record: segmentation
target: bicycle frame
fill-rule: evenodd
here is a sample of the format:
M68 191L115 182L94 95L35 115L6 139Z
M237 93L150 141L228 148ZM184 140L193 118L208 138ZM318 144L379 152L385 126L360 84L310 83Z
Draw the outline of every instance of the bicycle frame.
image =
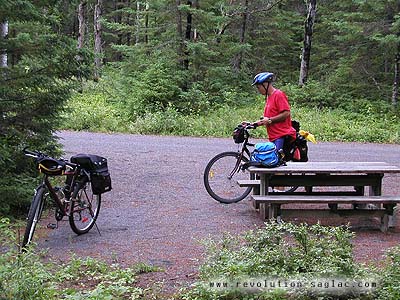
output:
M72 213L73 205L66 205L76 200L74 200L75 195L73 195L73 189L68 197L66 194L66 201L64 202L60 199L55 188L53 186L49 179L49 175L45 174L41 186L46 186L49 192L51 198L52 198L60 212L61 212L62 216L70 216ZM76 168L73 172L64 174L73 176L71 181L69 184L71 189L77 184L79 184L79 181L77 179L81 172L84 172L83 177L85 178L89 178L87 173L84 169L80 169L77 165Z
M253 147L256 145L248 142L250 135L247 128L244 129L245 133L245 139L242 145L242 149L239 151L240 155L237 160L236 164L232 171L229 175L228 178L231 179L235 173L240 171L240 164L244 155L244 153L246 153L248 157L248 159L250 159L251 153L249 149L246 147L249 146Z
M71 201L67 198L65 202L62 202L62 201L57 194L56 190L51 183L48 175L44 175L44 177L42 185L46 186L50 195L50 196L55 203L57 208L58 208L60 213L64 216L69 216L71 212L71 206L67 205L65 205Z

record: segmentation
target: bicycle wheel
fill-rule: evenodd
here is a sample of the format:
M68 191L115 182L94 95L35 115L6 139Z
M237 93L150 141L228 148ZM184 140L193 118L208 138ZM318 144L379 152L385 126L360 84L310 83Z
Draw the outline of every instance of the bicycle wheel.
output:
M22 244L22 248L24 248L31 242L36 226L40 219L44 205L44 199L45 187L41 186L35 190L35 194L32 201L28 214L27 223Z
M69 221L71 229L78 235L86 233L93 227L96 221L99 214L101 202L101 195L94 195L92 191L91 183L88 181L84 183L78 183L75 188L71 202L72 206L70 212Z
M243 156L241 161L239 161L240 154L237 152L223 152L212 158L205 168L204 177L204 184L207 191L212 198L222 203L228 204L240 201L246 197L251 191L253 187L240 187L237 183L238 180L251 179L250 174L247 170L245 171L241 170L241 165L249 160Z

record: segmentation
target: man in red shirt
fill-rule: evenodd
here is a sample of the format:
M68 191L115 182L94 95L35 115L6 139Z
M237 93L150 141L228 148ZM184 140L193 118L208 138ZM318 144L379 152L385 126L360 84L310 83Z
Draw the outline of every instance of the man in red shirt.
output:
M257 89L261 94L266 96L266 99L264 111L264 118L254 123L255 126L266 126L269 141L273 142L276 146L278 151L283 149L285 138L288 136L292 137L294 142L296 138L296 131L292 126L290 114L290 106L286 94L282 91L273 87L272 82L274 77L274 73L265 72L255 75L252 85L256 85Z

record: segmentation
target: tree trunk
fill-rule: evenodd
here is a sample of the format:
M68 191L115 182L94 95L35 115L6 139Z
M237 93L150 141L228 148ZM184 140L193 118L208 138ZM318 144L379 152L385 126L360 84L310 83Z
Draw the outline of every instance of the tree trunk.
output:
M242 22L240 30L240 38L239 42L242 46L245 42L246 29L248 20L248 0L245 0L245 3L243 15ZM235 56L233 66L234 72L239 73L241 69L242 62L243 56L243 50L241 49L239 53Z
M392 94L392 98L391 100L393 109L396 109L398 105L399 90L400 78L400 29L397 29L397 35L396 33L397 39L397 46L394 65L394 80ZM398 14L400 11L400 3L399 1L397 2L396 13Z
M394 79L392 95L392 104L393 108L396 108L398 103L399 88L400 74L400 42L398 42L397 48L397 52L395 57L394 72ZM400 37L400 34L397 36Z
M102 11L103 5L102 0L97 0L95 7L94 14L94 53L95 57L94 62L94 80L98 80L100 76L100 73L102 65L102 53L103 55L102 46L102 27L100 21L100 20L102 16Z
M5 49L2 49L0 53L0 67L5 68L8 66L8 58L7 53ZM8 21L5 21L0 24L0 31L1 39L7 39L8 35Z
M140 3L141 3L140 1L136 1L136 10L135 27L135 45L138 45L140 40Z
M121 1L119 0L115 0L114 2L114 6L113 8L117 13L114 14L114 22L118 24L121 24L122 22L122 14L121 10L123 7L123 5ZM123 34L117 31L116 33L117 39L117 43L120 45L124 44L123 43ZM115 56L116 61L117 60L120 60L121 58L120 54L118 52Z
M181 6L181 2L180 0L176 0L177 18L176 23L177 21L177 29L178 49L177 48L178 55L178 63L183 66L184 47L183 31L182 26L183 26L182 21L182 15L180 10L179 9L180 4Z
M85 43L86 23L86 8L87 2L85 1L81 1L78 7L78 48L81 49L83 48Z
M145 5L146 12L145 17L145 35L144 40L145 44L148 44L149 40L148 34L149 22L149 4L146 0Z
M130 31L126 33L126 45L130 46L131 44L131 31ZM129 12L126 17L126 22L130 27L131 23L131 15ZM131 7L131 3L130 0L127 0L126 3L126 7L130 8Z
M315 20L316 12L316 4L317 6L316 0L310 0L308 7L308 12L305 24L304 44L302 52L301 61L300 73L299 80L299 85L301 86L305 84L307 80L308 76L310 60L311 50L311 44L312 40L313 28Z
M186 41L190 41L191 40L192 32L192 14L189 12L187 15L187 21L186 26L185 39ZM183 67L186 71L187 70L189 69L189 53L187 48L185 46L184 51L184 55L185 57L183 61ZM192 6L192 1L187 1L187 6L188 4L191 8Z

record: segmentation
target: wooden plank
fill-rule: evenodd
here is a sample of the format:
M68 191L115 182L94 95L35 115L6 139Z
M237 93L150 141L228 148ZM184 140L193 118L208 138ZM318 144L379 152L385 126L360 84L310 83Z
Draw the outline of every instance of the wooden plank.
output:
M285 209L281 209L281 213L283 217L290 218L298 218L299 216L302 218L313 218L317 217L330 218L334 216L343 217L383 217L385 213L385 209L376 209L372 210L368 209L359 210L349 209L338 209L337 211L333 211L328 209L292 209L289 208Z
M260 206L260 203L256 203L253 198L252 200L251 198L251 205L252 205L254 209L258 210Z
M308 162L304 163L296 162L288 162L286 166L282 166L275 168L268 168L250 167L249 171L253 173L263 173L267 174L282 173L290 174L291 173L325 173L329 174L334 173L366 173L370 174L393 173L400 173L400 169L399 167L382 162Z
M264 221L266 220L268 215L269 215L269 204L265 203L259 203L259 213L262 220Z
M260 185L260 180L238 180L237 182L240 187L256 187Z
M368 203L381 203L385 204L400 203L400 196L340 196L336 196L304 195L299 196L297 195L286 195L283 192L280 196L271 195L263 196L255 195L251 196L255 202L264 203L284 204L291 203L332 203L345 204Z
M319 174L317 175L274 175L269 178L269 186L314 186L312 187L321 186L349 186L362 187L367 186L380 187L382 178L379 174L369 175L337 175ZM259 187L261 182L260 180L238 180L237 183L240 187Z
M356 175L333 175L325 174L307 175L275 174L270 177L269 182L269 186L379 186L381 182L382 178L382 174Z
M289 196L308 196L336 196L360 196L365 195L359 191L355 190L353 191L314 191L310 193L305 191L284 192L284 195ZM271 192L267 195L282 195L282 192Z

